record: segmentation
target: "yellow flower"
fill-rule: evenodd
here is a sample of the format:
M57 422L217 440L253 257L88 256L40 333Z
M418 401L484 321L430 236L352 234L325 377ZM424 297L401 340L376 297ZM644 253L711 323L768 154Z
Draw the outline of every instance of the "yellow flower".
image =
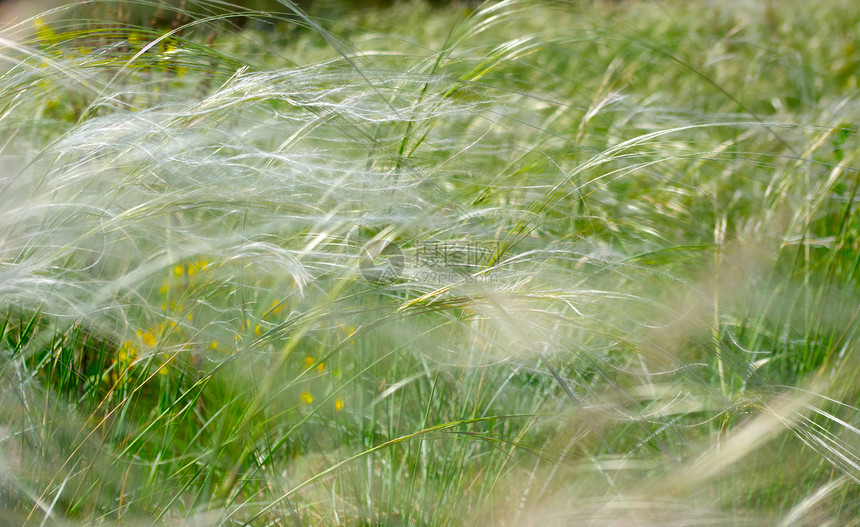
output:
M326 363L322 362L317 366L317 368L319 372L323 372L325 369L325 364Z
M312 367L315 362L315 359L311 356L306 356L305 361L306 367L308 368Z
M213 342L210 343L209 348L213 350L216 350L218 347L218 342L213 341Z
M47 24L43 18L39 17L33 20L33 24L37 31L38 37L41 39L49 39L56 36L55 31Z
M208 268L210 263L207 259L201 258L194 262L188 264L187 269L188 276L192 277L196 274Z
M261 327L258 323L254 328L254 332L257 336L261 335Z
M126 365L134 361L137 356L137 352L136 347L132 345L131 341L125 341L119 349L117 355L117 362L123 365Z
M334 403L334 406L335 410L339 411L343 409L344 405L344 401L341 399L336 399Z
M173 271L174 275L178 277L183 276L184 272L184 266L180 265L176 265L173 269Z
M168 367L170 363L173 359L173 357L167 353L162 353L161 355L164 362L158 370L158 373L162 375L168 375Z
M146 332L143 336L143 343L149 346L153 346L157 343L157 339L156 338L152 333L148 332Z
M312 394L306 391L301 394L300 399L301 397L301 402L305 404L312 404L313 402L313 398Z

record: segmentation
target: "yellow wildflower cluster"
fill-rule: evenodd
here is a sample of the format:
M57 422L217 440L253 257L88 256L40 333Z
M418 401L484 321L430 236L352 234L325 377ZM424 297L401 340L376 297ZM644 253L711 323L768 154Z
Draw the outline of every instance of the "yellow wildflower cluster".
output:
M268 311L264 314L264 318L265 318L273 314L278 315L282 314L284 305L284 301L279 300L275 299L272 304Z
M184 264L178 264L172 267L167 276L162 282L160 293L163 297L161 307L162 311L174 311L182 307L174 298L180 298L186 289L191 285L197 283L203 273L211 270L214 268L208 259L201 258L196 261ZM191 313L187 313L185 317L189 320L193 320L195 316Z
M131 341L124 341L119 349L111 372L111 380L114 385L125 379L125 376L138 357L137 348Z
M313 356L307 355L304 359L305 370L314 368L321 373L325 372L327 367L325 362L321 361L318 362ZM301 393L299 398L301 403L304 405L309 405L313 403L313 396L310 391L306 390ZM341 411L345 406L345 401L341 398L336 398L333 404L335 411ZM332 372L334 376L339 376L338 371Z
M166 294L172 289L180 291L188 286L200 274L214 269L213 263L203 257L195 261L183 264L178 264L172 267L168 276L162 283L161 293Z
M183 300L189 287L211 278L208 274L214 269L214 265L207 258L200 258L194 261L174 265L170 267L159 291L161 295L161 310L167 312L172 312L174 318L180 314L191 323L195 318L194 313L183 304ZM146 331L138 330L138 338L142 344L153 349L160 342L168 342L175 345L183 345L183 329L173 320L169 320L164 324L159 324ZM161 365L158 370L159 374L166 375L169 370L168 366L172 359L169 353L161 353ZM218 342L210 342L210 349L217 349Z
M36 31L36 35L38 39L42 42L48 42L56 37L56 32L47 23L42 17L38 17L34 19L33 24Z
M160 324L146 330L137 330L136 339L123 342L117 352L111 371L111 380L114 386L125 384L131 371L137 364L139 357L139 350L149 351L155 348L161 339L174 332L175 324L171 322L166 325ZM167 375L168 371L167 365L172 361L172 357L166 353L161 353L160 358L161 363L157 372L162 375Z
M262 312L257 321L247 317L239 323L237 332L235 336L236 343L242 341L245 336L251 334L256 337L262 336L272 324L277 324L282 318L275 315L282 315L286 305L286 300L274 299L269 308ZM210 349L217 349L217 345Z
M300 395L300 402L304 405L309 405L314 402L314 398L310 391L305 390ZM333 406L336 411L340 411L344 408L345 404L343 399L338 398L334 400Z
M239 333L236 334L236 338L237 342L243 339L244 334L253 331L254 336L258 336L262 335L263 331L263 327L259 324L252 322L251 318L246 318L245 321L239 324Z
M151 349L156 347L160 340L164 340L171 336L176 334L176 322L170 321L165 325L161 323L146 331L138 330L137 335L144 346ZM161 353L160 358L161 364L158 369L159 374L164 375L168 375L168 366L172 361L172 356L167 353Z
M327 371L328 366L326 362L317 358L312 355L306 355L303 360L304 366L304 371L308 371L315 368L319 373L323 373ZM309 390L305 390L300 394L299 399L303 405L308 405L313 403L313 396ZM337 328L342 332L346 334L346 338L353 336L356 331L356 327L341 325ZM345 405L344 399L340 398L336 398L333 402L334 411L340 411L344 409ZM331 373L331 377L340 377L339 371L335 368Z
M317 365L315 357L309 356L305 356L305 362L306 368L311 368L316 364L316 368L320 373L325 372L325 363L320 361Z

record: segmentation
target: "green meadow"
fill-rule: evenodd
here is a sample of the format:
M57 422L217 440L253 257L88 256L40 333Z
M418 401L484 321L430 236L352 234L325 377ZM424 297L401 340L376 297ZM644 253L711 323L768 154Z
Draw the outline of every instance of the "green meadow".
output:
M2 19L0 51L0 525L369 526L497 525L502 526L850 526L860 522L860 195L860 41L860 8L853 0L591 1L508 0L477 5L406 1L389 5L272 2L238 6L215 0L104 2L68 4Z

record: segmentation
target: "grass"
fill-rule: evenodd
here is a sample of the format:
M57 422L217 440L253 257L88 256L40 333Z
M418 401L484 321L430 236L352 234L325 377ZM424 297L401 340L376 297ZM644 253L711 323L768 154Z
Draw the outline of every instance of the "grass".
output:
M860 52L852 38L860 13L850 1L827 0L812 8L801 2L543 2L511 0L475 8L408 3L336 17L322 6L308 15L284 3L283 14L230 11L221 1L189 2L161 8L165 29L140 23L158 4L99 2L67 6L3 29L0 86L0 498L3 525L856 525L860 471L857 359L860 218L857 211Z

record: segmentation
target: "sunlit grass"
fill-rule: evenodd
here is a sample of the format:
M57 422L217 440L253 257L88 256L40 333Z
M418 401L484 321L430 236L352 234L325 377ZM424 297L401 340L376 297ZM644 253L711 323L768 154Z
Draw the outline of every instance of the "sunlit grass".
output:
M119 6L109 2L59 9L5 28L0 81L0 375L0 499L5 524L362 525L849 525L856 521L860 468L855 347L858 322L857 89L860 55L851 38L860 16L853 4L833 0L811 8L801 3L628 2L583 4L510 1L470 8L406 4L331 18L329 10L310 17L286 4L281 15L245 12L241 22L219 2L189 2L165 15L166 29L107 15Z

